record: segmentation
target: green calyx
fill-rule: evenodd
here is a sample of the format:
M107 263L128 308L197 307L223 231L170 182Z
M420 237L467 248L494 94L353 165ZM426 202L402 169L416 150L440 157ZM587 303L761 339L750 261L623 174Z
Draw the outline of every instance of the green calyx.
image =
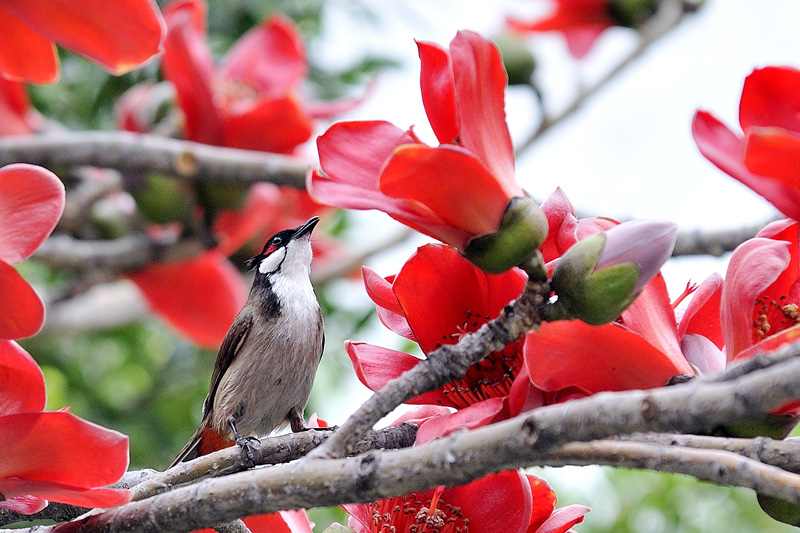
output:
M545 214L533 199L525 197L511 199L506 209L500 225L496 232L471 239L463 253L466 258L484 271L495 274L502 273L525 262L535 254L547 235L548 226Z
M635 298L634 289L639 279L640 269L636 264L627 262L594 271L599 256L606 242L606 234L596 234L583 239L571 247L559 261L553 273L552 287L558 296L558 300L573 317L592 325L601 325L614 321Z

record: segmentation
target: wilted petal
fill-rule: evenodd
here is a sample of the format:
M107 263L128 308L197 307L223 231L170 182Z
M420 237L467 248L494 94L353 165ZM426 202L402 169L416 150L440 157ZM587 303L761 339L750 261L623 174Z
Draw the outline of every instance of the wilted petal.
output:
M41 328L44 321L44 305L35 291L25 279L11 266L0 260L0 311L0 339L16 339L29 337L37 333Z
M3 7L46 38L95 61L114 74L122 74L135 68L159 52L163 38L164 24L157 6L152 0L118 0L112 3L101 0L84 0L77 2L66 0L8 0L3 2Z
M175 262L154 264L136 272L128 273L128 277L137 285L144 295L151 309L179 332L200 346L214 348L219 346L238 312L245 302L246 292L241 275L220 252L209 251L193 259Z
M64 209L65 191L62 182L50 171L38 166L19 163L0 168L0 260L13 264L23 260L30 256L50 234L55 227Z
M0 344L0 416L25 412L34 412L44 410L45 402L45 386L42 371L30 355L15 342L3 340Z

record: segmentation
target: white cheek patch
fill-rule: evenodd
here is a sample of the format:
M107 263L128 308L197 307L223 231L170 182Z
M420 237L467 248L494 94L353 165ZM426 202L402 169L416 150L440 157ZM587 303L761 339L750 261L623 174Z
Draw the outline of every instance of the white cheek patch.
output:
M286 246L277 250L262 260L258 267L258 271L263 274L268 274L276 271L283 261L286 255Z

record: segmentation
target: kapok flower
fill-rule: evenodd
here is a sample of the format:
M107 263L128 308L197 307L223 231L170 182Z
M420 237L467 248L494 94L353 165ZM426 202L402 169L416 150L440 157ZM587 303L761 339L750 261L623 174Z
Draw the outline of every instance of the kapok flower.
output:
M42 118L31 106L25 85L0 76L0 136L28 134L38 130L43 122Z
M499 275L489 274L477 268L448 246L433 244L421 247L406 263L397 275L384 279L364 266L363 273L367 293L375 303L379 319L392 331L418 343L423 352L427 353L444 345L456 343L463 335L475 331L492 318L496 318L502 309L522 292L526 281L526 275L516 268ZM528 396L536 397L537 391L528 391L529 380L524 375L515 388L515 381L524 373L520 342L510 344L501 351L491 353L482 361L472 366L463 378L413 398L409 403L447 406L460 410L450 417L441 417L433 426L449 425L450 430L484 425L495 419L504 419L543 402L541 397L529 401ZM389 381L420 362L419 358L402 352L358 342L347 341L346 348L360 380L372 390L377 391ZM417 442L428 439L422 430ZM429 303L435 300L437 304L434 310Z
M716 166L762 196L788 217L800 221L800 142L800 70L788 67L767 67L754 70L745 80L739 108L739 122L745 135L739 136L707 111L699 111L695 114L692 125L692 132L700 152Z
M41 412L45 405L45 387L41 370L29 354L13 341L2 340L0 344L0 507L27 514L37 512L47 505L47 500L88 507L111 507L127 503L130 499L129 490L98 488L117 481L126 471L128 464L128 440L126 436L83 420L67 412Z
M561 32L566 40L569 52L575 59L581 59L587 55L598 38L608 29L614 26L622 26L633 27L643 22L655 12L657 5L657 0L641 2L630 2L615 0L555 0L555 9L551 15L541 20L525 21L512 17L507 20L509 28L519 32L539 32L556 31Z
M37 166L25 164L13 164L0 168L0 339L15 339L31 336L40 330L44 320L44 306L35 291L20 275L12 265L30 257L55 227L64 209L65 193L63 184L52 172Z
M546 234L546 222L540 210L515 181L513 147L505 120L504 101L506 75L499 52L491 42L472 32L460 31L451 42L448 51L432 43L418 42L422 99L431 125L440 144L434 148L422 143L411 129L406 131L383 121L344 122L335 124L317 140L321 170L309 172L307 187L312 197L325 204L354 209L379 209L406 225L455 247L481 268L498 274L518 264L534 253Z
M60 1L45 0L5 0L0 6L0 24L3 28L3 36L0 48L0 74L9 79L35 83L52 83L58 78L58 61L53 42L61 45L96 62L114 74L122 74L136 68L159 52L164 34L164 23L154 0L119 0L112 2L101 0Z
M559 297L559 301L572 316L590 324L599 325L613 321L633 301L671 255L677 235L677 226L672 223L639 220L622 223L604 232L591 235L577 242L560 258L553 272L552 287Z
M562 533L582 520L589 508L575 505L554 511L556 495L543 479L517 471L507 471L489 475L462 486L450 488L438 487L434 489L381 500L367 504L348 504L343 507L350 515L348 526L358 533L381 533L385 531L447 533L474 531L482 533L535 532Z
M206 4L201 0L174 0L163 9L168 28L162 60L163 76L175 86L178 102L185 119L185 138L206 144L279 153L292 153L296 147L309 139L313 131L313 119L339 113L357 104L357 99L342 105L302 103L299 94L299 88L308 71L302 37L291 21L279 15L272 15L239 39L217 68L206 40Z

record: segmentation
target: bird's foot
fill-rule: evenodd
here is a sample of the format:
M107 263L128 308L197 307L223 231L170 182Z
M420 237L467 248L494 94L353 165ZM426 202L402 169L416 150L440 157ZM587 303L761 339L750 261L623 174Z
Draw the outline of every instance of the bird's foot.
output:
M257 461L261 459L261 454L257 444L261 443L259 438L252 436L244 436L239 433L233 420L232 419L229 423L233 433L235 443L242 448L247 459L248 466L251 468L256 467Z

